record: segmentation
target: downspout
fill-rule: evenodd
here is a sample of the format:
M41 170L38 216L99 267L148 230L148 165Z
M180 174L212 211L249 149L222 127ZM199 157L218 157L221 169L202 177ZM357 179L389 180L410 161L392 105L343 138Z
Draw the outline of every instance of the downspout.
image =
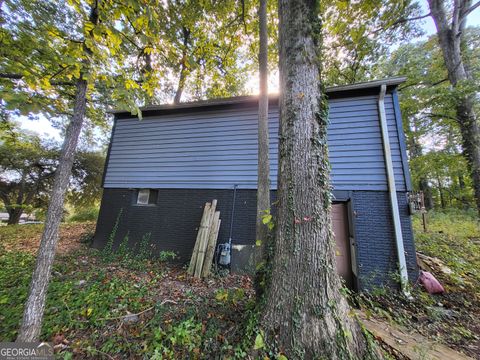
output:
M391 150L384 101L387 87L384 83L381 87L378 101L378 105L380 118L383 145L386 167L389 193L394 226L395 234L396 248L398 257L401 286L405 295L409 296L409 293L407 289L408 276L403 239L397 196L394 172Z

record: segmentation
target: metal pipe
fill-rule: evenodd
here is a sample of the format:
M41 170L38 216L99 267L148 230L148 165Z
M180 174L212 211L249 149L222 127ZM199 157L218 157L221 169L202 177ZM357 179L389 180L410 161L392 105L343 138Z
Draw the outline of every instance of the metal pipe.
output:
M397 196L393 165L388 128L385 109L385 105L384 101L387 87L386 84L382 84L379 96L378 103L381 127L383 145L386 167L389 193L394 226L395 234L396 246L399 264L399 269L402 289L405 294L409 295L407 290L408 276L403 239Z
M231 216L230 228L229 235L229 243L231 246L233 232L233 228L235 211L236 196L236 192L238 185L236 184L234 184L233 195L232 207Z

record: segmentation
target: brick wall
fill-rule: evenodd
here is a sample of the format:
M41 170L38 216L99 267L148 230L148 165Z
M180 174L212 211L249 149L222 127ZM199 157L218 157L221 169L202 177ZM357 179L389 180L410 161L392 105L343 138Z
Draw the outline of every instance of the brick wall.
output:
M218 199L217 209L221 212L220 217L222 221L218 238L218 243L228 242L230 227L233 197L233 190L164 189L158 189L158 204L145 206L134 205L136 191L127 189L111 189L105 188L94 241L94 247L101 248L105 245L121 209L123 209L114 243L117 247L127 233L132 246L146 234L150 233L152 243L156 246L156 250L168 250L175 251L179 256L179 261L187 261L191 256L205 202ZM236 196L235 215L232 239L233 243L246 245L254 243L255 234L256 190L237 190Z
M363 289L381 285L387 285L397 283L398 279L398 263L389 195L388 192L370 191L353 192L353 219L359 276L359 288ZM397 193L407 265L410 280L416 281L417 271L415 249L406 193Z
M178 260L184 262L188 261L192 252L205 202L218 199L217 209L221 212L222 223L219 234L218 243L227 242L229 237L233 190L191 189L159 189L157 205L142 206L134 205L136 191L128 189L106 189L104 191L94 242L94 247L103 249L114 226L117 217L123 208L114 242L114 247L118 246L124 237L128 234L130 246L134 246L148 233L156 252L163 250L175 251L179 256ZM397 259L388 193L377 191L359 191L350 193L353 211L353 228L356 245L359 281L359 288L363 289L384 284L389 285L394 284L397 271ZM256 190L239 189L237 192L232 242L239 245L254 245L255 233ZM417 275L413 236L405 193L398 193L400 210L408 268L410 278L415 280ZM272 191L272 199L276 195Z

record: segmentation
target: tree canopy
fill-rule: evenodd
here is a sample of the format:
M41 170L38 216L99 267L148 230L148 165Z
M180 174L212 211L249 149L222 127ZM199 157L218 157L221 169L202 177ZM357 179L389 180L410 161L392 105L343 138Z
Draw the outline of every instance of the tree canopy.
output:
M13 126L11 126L0 134L0 199L9 214L9 224L17 224L23 212L31 213L35 210L45 210L48 202L58 161L60 146L55 140L47 138L42 139L39 135L26 133ZM80 151L74 164L73 168L68 200L70 204L76 207L89 206L99 202L101 191L101 179L103 171L104 155L99 151Z
M426 40L402 45L388 56L384 56L373 71L378 78L399 75L406 76L407 82L401 86L399 90L404 129L407 139L407 146L414 189L429 193L431 187L434 204L444 207L449 206L465 207L473 204L472 185L465 160L462 156L462 138L455 112L455 100L459 90L452 87L448 81L448 75L438 43L434 35ZM480 27L471 27L466 29L466 38L465 57L473 77L477 79L480 77Z

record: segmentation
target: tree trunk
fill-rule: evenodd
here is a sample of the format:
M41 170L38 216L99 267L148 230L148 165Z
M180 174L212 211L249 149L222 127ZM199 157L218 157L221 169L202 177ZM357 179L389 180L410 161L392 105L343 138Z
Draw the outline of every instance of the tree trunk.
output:
M472 181L477 209L480 214L480 127L473 108L473 99L469 98L464 99L459 99L458 102L456 111L457 115L457 121L458 121L462 136L463 154L466 157L469 168Z
M270 172L269 161L269 139L268 116L268 44L267 21L267 0L260 0L259 13L259 23L260 27L259 32L260 39L259 62L260 91L259 98L258 129L258 169L257 192L257 210L256 233L256 240L260 242L257 253L257 263L267 262L265 258L268 238L268 228L262 221L262 216L265 215L265 211L270 210L270 183L269 176ZM263 292L263 281L264 267L261 267L256 275L255 286L257 297L261 296Z
M87 84L86 80L80 79L77 80L74 110L72 119L67 129L64 142L60 156L58 169L55 174L54 183L45 222L45 227L43 232L31 283L28 298L25 307L21 326L17 341L29 342L38 341L40 335L47 291L58 240L58 231L63 213L63 206L65 194L68 186L77 145L84 119L86 108L86 96Z
M466 195L465 196L466 186L463 174L459 174L458 177L458 181L459 185L460 195L462 206L463 209L468 209L470 208L470 204Z
M422 145L419 140L417 134L417 126L409 126L408 133L408 148L410 159L411 160L415 159L422 156L423 152ZM424 176L419 178L418 184L419 190L423 192L424 196L424 205L427 210L431 210L434 206L431 188L429 184L428 179Z
M180 66L180 70L179 81L176 92L174 98L174 104L179 104L181 100L181 96L182 96L186 81L188 69L187 62L188 49L190 36L190 30L184 26L183 31L183 49L181 62Z
M440 199L440 204L442 209L444 209L446 208L446 204L443 190L443 186L441 181L440 178L437 177L438 187Z
M422 191L424 195L424 203L425 207L427 210L431 210L434 206L434 204L431 187L430 186L428 182L425 178L421 178L419 181L419 187L420 191Z
M7 225L15 225L19 223L21 216L23 213L23 208L15 207L8 209L8 214L9 216L8 220Z
M443 0L428 0L431 14L436 26L438 39L448 74L449 81L456 90L463 87L474 81L470 73L468 72L462 57L462 47L464 40L464 32L467 16L472 3L472 0L463 0L455 1L453 5L452 14L450 23L446 11ZM464 87L455 95L456 99L456 117L461 131L463 148L463 153L468 163L473 185L477 209L480 215L480 128L476 114L474 110L475 98L475 94L471 91L465 91Z
M320 83L320 65L321 26L317 2L305 0L294 1L279 0L279 22L280 116L278 190L278 217L270 283L266 293L266 301L262 316L262 325L268 342L272 342L290 358L361 359L366 351L366 344L356 320L352 317L348 304L340 292L341 282L335 266L334 241L331 223L331 188L329 172L327 141L328 112L326 99Z
M178 85L174 98L174 104L179 104L181 101L181 96L182 96L186 80L186 69L184 64L182 64L181 67L180 76Z

